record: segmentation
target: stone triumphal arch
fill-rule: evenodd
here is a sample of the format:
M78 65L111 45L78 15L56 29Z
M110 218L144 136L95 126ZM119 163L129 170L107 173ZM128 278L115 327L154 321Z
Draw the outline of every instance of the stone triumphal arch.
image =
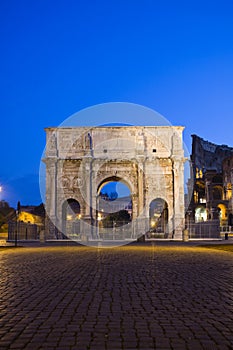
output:
M89 240L99 239L98 224L99 199L101 187L109 181L120 181L127 185L130 190L132 203L131 212L132 220L128 227L128 238L136 238L151 231L157 224L156 220L162 215L166 218L163 225L164 237L182 239L182 233L184 221L184 164L185 160L182 140L183 126L105 126L100 127L70 127L46 128L46 151L44 159L46 166L46 239L52 239L75 235L84 237Z

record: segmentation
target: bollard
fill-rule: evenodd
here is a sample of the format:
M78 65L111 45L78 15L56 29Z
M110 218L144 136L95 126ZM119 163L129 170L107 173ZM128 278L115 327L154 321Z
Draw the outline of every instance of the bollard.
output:
M225 233L225 240L228 240L228 233Z
M45 231L43 230L41 230L39 234L40 243L44 243L45 241Z

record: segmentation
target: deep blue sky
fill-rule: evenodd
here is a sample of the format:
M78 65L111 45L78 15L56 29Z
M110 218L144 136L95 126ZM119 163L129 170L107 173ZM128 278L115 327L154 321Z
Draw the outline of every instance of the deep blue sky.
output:
M4 188L0 196L15 206L18 200L25 204L39 204L41 200L38 189L38 172L40 159L45 143L44 126L58 126L65 118L86 107L105 102L119 101L137 103L154 109L166 117L172 124L187 126L184 134L186 143L190 149L191 134L195 133L204 138L216 143L233 145L232 135L233 97L233 0L211 1L122 0L104 1L53 0L27 1L10 0L0 2L0 27L1 39L0 72L1 79L0 104L1 126L1 150L0 183Z

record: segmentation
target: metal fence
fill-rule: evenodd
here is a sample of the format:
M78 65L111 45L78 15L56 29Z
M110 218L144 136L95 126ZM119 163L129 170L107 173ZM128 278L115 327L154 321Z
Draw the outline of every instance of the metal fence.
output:
M8 223L8 239L9 241L22 240L39 240L40 236L40 228L38 225L21 222L18 222L12 221Z
M99 239L106 240L125 240L129 239L129 240L134 238L134 230L131 224L123 221L121 222L116 222L118 223L113 222L109 222L107 226L109 227L104 227L99 225L97 232L97 235Z
M224 226L220 226L220 232L223 233L233 233L233 226L230 226L226 225Z
M214 220L210 221L195 223L189 223L188 227L187 228L189 235L189 239L216 239L220 238L220 225L219 220Z

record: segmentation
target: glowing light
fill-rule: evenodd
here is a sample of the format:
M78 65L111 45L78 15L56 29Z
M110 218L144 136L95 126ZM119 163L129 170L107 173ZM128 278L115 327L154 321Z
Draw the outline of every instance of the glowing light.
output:
M69 221L73 220L72 219L72 215L67 215L66 219Z
M156 222L153 220L151 220L151 227L155 227Z
M198 207L197 209L196 207L195 214L195 221L197 222L206 221L207 219L207 213L206 208L202 207Z

